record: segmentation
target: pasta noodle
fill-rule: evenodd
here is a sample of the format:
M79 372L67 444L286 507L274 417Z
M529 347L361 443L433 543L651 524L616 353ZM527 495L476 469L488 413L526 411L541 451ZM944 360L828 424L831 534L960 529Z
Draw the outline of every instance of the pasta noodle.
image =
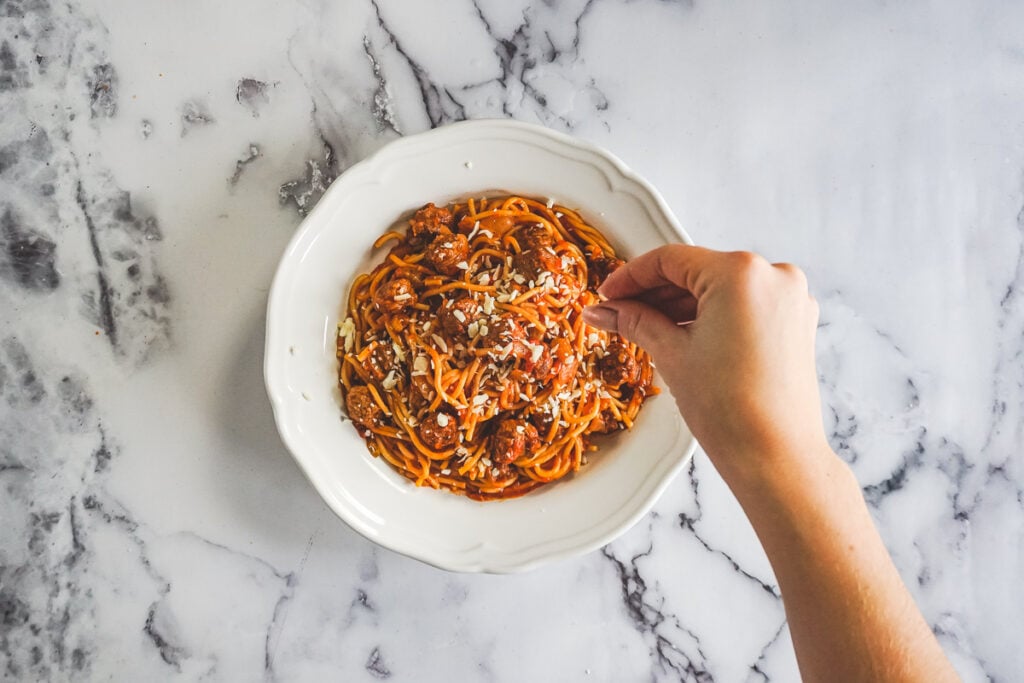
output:
M616 335L587 326L580 315L584 306L599 302L595 288L622 262L601 233L568 208L523 197L470 198L443 208L428 204L412 216L407 232L391 230L378 237L373 247L391 246L386 258L369 273L360 274L353 283L338 334L339 379L348 415L372 452L417 485L445 489L479 500L514 498L578 470L596 447L592 437L631 427L645 398L659 392L652 384L653 368L648 353Z

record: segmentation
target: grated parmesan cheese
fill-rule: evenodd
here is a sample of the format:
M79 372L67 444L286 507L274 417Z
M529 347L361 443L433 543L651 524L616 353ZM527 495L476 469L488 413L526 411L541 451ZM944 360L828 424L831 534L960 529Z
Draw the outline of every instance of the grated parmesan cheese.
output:
M438 413L436 417L436 423L441 427L446 427L449 423L449 417L444 413Z
M435 333L430 335L436 344L444 353L448 353L448 348L446 343L443 338Z
M350 353L353 349L356 330L354 322L351 317L347 317L343 322L339 324L339 336L341 336L344 341L344 348L346 353Z
M539 361L542 356L544 352L544 346L541 344L535 344L528 342L524 342L531 350L531 362L535 363Z

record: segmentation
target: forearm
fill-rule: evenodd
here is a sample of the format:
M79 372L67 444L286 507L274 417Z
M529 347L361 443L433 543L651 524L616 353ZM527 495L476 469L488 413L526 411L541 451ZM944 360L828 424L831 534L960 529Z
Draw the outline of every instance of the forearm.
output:
M956 676L906 590L872 522L860 490L849 468L826 447L798 459L778 458L762 475L726 477L751 521L772 564L780 586L801 672L806 681L956 681Z
M771 264L753 253L723 253L679 244L666 246L641 255L612 272L599 290L606 301L583 312L586 323L619 333L651 353L674 396L681 414L745 509L766 550L779 581L801 672L807 681L955 681L955 675L898 576L875 529L853 475L829 449L821 429L818 378L814 365L818 310L802 271L790 264Z

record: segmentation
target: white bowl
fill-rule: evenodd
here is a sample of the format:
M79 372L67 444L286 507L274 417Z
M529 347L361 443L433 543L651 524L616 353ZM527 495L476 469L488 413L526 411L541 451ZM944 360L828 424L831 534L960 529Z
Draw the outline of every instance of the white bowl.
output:
M299 228L281 259L269 297L264 376L280 435L306 475L330 507L355 530L378 544L444 569L469 572L509 572L530 569L553 560L591 551L615 539L643 516L691 455L696 442L682 421L667 390L646 402L632 431L599 441L600 449L577 474L511 501L478 502L443 491L415 487L378 458L373 458L351 424L341 420L341 396L337 387L336 328L353 277L381 260L382 253L372 253L371 242L400 217L430 201L440 204L457 198L500 190L554 200L575 209L602 231L625 259L669 242L690 241L658 193L607 151L541 127L512 121L484 120L460 123L397 140L339 176Z

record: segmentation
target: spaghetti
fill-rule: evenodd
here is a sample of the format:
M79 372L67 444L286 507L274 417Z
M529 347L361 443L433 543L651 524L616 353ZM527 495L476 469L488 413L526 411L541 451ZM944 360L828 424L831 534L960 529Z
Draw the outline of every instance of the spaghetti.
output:
M386 231L373 246L393 245L382 263L355 278L337 340L340 384L348 414L371 451L417 485L445 489L480 500L516 497L578 470L593 449L592 437L631 427L645 398L658 392L652 385L653 367L646 352L616 335L587 326L580 315L584 306L598 302L596 287L622 262L602 234L570 209L520 196L463 201L443 208L428 204L413 215L407 231Z

